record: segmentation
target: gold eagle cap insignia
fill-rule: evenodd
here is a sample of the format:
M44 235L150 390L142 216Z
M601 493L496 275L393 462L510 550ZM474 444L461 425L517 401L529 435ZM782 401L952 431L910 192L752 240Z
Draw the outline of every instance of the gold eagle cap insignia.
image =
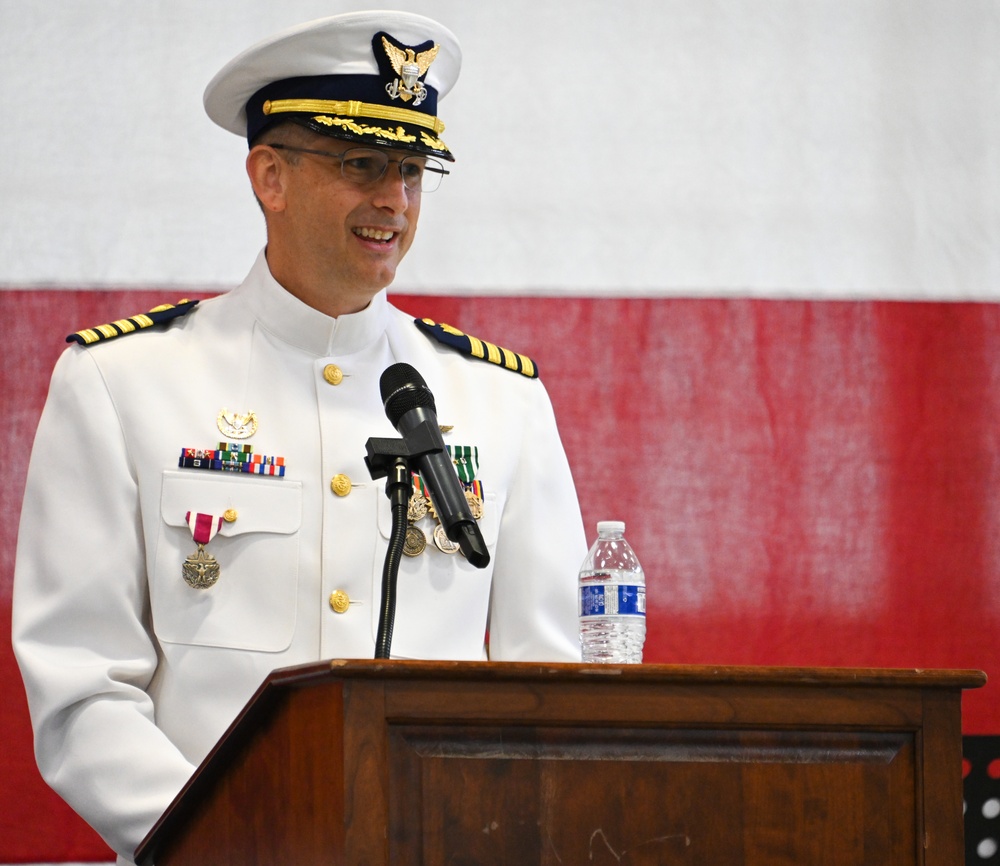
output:
M435 44L430 48L417 54L414 49L398 46L389 41L383 34L382 42L391 65L399 78L386 86L387 92L392 99L401 99L406 102L413 98L415 107L423 101L427 93L426 89L419 79L424 76L435 59L439 50L439 45Z

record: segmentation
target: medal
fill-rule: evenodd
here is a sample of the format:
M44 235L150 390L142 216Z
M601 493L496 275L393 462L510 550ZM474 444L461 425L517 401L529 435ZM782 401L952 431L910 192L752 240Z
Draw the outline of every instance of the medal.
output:
M442 552L450 555L457 553L460 549L460 545L454 542L449 539L443 525L439 523L435 528L433 534L434 545Z
M412 481L413 489L408 503L407 514L408 524L404 540L403 552L405 556L415 557L420 555L426 549L427 539L423 531L414 525L418 521L427 515L428 511L427 502L419 474L412 472Z
M403 552L405 556L415 557L420 555L425 549L427 545L427 540L422 530L412 524L407 527L404 541Z
M196 589L207 589L214 585L220 576L220 566L213 556L205 551L203 544L199 544L196 552L187 557L182 568L184 578L188 585Z
M466 498L473 518L478 521L483 518L484 510L484 503L481 482L477 480L465 485L464 484Z
M465 495L473 518L478 521L483 517L484 510L482 501L470 490L466 490Z
M187 557L182 567L182 575L190 587L197 589L208 589L216 583L221 573L220 565L213 556L204 549L205 545L214 538L222 524L224 517L192 512L187 512L186 519L194 540L198 546L196 552Z
M419 474L413 473L412 477L413 491L408 504L407 515L407 519L412 523L421 519L428 514L428 507L426 498L424 494L423 487Z
M412 522L418 521L428 514L428 508L424 495L414 492L411 497L408 504L407 515L408 520Z

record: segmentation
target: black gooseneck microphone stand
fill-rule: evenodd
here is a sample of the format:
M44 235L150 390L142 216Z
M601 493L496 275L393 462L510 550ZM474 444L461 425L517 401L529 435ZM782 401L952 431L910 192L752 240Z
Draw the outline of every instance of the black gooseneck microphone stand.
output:
M381 590L381 604L374 659L389 659L396 606L396 587L407 525L407 512L412 486L409 458L417 455L411 452L405 441L401 439L370 438L366 444L367 454L365 460L372 479L386 477L386 494L390 501L392 520L389 545L383 567Z

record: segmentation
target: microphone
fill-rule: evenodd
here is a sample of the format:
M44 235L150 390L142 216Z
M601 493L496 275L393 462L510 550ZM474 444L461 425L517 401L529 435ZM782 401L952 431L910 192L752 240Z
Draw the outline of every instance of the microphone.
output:
M490 556L476 521L473 516L453 462L448 454L439 428L434 397L421 375L410 364L396 363L385 370L380 379L380 391L387 417L403 438L416 469L422 476L438 517L449 539L457 543L468 561L478 569L489 565Z

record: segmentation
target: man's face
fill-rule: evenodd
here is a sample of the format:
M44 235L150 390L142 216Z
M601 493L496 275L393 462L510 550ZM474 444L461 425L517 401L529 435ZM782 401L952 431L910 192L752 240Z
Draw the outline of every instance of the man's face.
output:
M318 155L285 150L278 153L288 167L284 210L281 215L279 231L269 238L269 244L282 243L284 253L294 256L301 273L327 291L343 292L345 296L372 296L393 281L397 267L413 241L420 209L421 192L404 187L398 163L390 162L382 178L368 183L357 183L342 176L340 160ZM315 134L300 146L338 155L359 145ZM390 161L413 155L409 152L386 148Z

